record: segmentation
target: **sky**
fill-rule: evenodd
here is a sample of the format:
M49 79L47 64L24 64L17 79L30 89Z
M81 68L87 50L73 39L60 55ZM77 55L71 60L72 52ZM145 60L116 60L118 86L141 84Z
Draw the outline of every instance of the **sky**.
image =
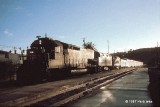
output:
M55 40L59 40L63 42L75 45L82 47L83 42L83 38L85 38L86 42L93 42L98 51L103 52L108 52L108 40L109 42L109 53L115 52L126 51L130 49L135 49L153 47L160 45L160 0L0 0L0 50L13 49L13 47L25 49L30 46L30 45L39 35L43 37L47 34L47 36Z

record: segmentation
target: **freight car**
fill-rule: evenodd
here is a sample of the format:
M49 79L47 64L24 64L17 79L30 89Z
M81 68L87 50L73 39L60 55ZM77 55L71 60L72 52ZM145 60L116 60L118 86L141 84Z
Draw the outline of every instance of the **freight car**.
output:
M112 60L112 56L106 53L100 53L100 57L98 57L98 66L102 68L102 70L108 70L112 68L112 62L113 64Z
M90 67L89 65L88 70L90 73L97 72L98 72L102 70L108 70L112 69L113 65L113 58L110 54L106 53L102 53L102 52L95 51L94 54L94 59L89 59L88 64L89 62Z
M139 61L132 60L125 58L123 59L121 59L121 67L124 67L122 68L127 67L142 67L143 66L143 62Z
M113 64L112 62L113 66L112 68L115 69L120 69L121 67L121 58L117 56L113 56Z

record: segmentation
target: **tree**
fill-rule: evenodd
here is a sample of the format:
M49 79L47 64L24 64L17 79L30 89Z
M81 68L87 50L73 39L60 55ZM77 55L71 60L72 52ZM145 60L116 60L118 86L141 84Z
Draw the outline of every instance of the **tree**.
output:
M95 44L91 43L93 42L89 42L85 43L84 41L83 47L86 49L98 50L95 48Z

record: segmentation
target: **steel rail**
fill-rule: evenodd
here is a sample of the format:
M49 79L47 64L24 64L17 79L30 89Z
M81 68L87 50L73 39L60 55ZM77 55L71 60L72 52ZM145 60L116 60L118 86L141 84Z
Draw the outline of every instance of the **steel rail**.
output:
M1 103L0 102L0 106L23 106L36 105L40 103L41 102L45 101L49 99L54 99L53 103L46 106L58 106L63 105L71 101L78 99L80 97L81 97L95 89L100 88L100 87L110 83L119 78L132 72L134 69L126 71L125 71L118 73L114 73L110 75L105 76L93 79L90 80L86 82L72 86L63 88L64 89L56 90L51 90L43 92L29 96L24 97L9 101ZM58 97L63 97L61 96L65 96L65 98L60 98Z
M67 96L63 99L64 98L60 99L53 98L49 99L52 101L46 101L52 104L47 104L47 106L63 106L63 105L75 100L77 100L77 99L86 95L94 91L95 90L100 88L100 87L108 85L114 81L134 71L132 70L129 71L126 71L121 73L115 74L112 75L112 77L108 76L94 80L95 81L91 81L87 83L84 83L85 88L82 89L82 86L79 90L81 91L76 92L78 91L74 92L76 90L74 90L69 93L73 92L72 93L71 95L64 95L64 94L60 96ZM40 105L43 103L38 104Z

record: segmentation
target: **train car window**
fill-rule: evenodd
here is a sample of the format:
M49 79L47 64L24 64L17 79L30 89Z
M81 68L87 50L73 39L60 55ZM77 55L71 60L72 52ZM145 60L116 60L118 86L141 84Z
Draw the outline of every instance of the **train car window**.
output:
M30 50L30 54L33 54L35 52L31 51Z

